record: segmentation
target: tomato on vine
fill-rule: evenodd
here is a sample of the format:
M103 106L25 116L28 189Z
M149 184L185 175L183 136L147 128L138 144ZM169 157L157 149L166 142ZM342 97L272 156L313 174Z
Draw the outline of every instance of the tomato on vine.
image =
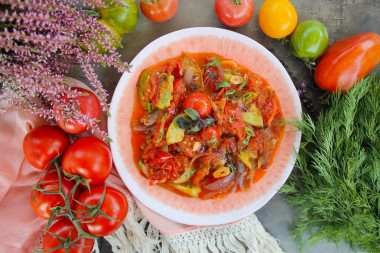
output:
M107 145L101 140L95 137L89 136L78 139L73 143L72 143L65 153L62 160L62 167L65 172L72 175L79 175L86 179L89 185L95 185L102 184L108 177L111 171L112 165L112 157L111 152Z
M163 22L173 18L177 11L178 7L178 0L141 0L140 2L140 6L141 10L146 17L150 20L156 22Z
M26 160L33 166L38 169L42 170L46 168L49 161L58 156L62 155L66 150L70 144L69 136L59 128L47 125L37 127L32 130L25 135L23 142L23 150Z
M65 218L54 223L48 228L47 232L44 237L43 242L43 248L44 252L65 253L91 253L95 242L95 240L93 239L82 237L78 240L78 232L72 222Z
M114 232L123 224L128 212L128 201L124 194L115 188L108 186L98 186L85 190L79 197L75 209L76 216L79 220L79 223L83 230L95 236L106 236ZM93 215L88 218L82 218L91 213Z
M285 37L291 34L295 29L297 25L297 13L294 7L289 0L266 0L260 9L259 14L259 24L263 32L268 36L272 38L280 39Z
M71 190L74 188L75 184L73 181L68 181L62 174L59 182L58 173L54 171L47 174L42 178L38 182L35 186L32 192L30 201L32 208L36 214L45 219L49 219L52 213L53 208L62 207L61 211L65 210L65 200L63 196L59 194L60 188L60 183L61 181L61 187L62 193L66 196L68 196ZM69 197L69 202L72 209L76 203L72 200L79 196L79 188ZM55 215L56 213L52 214Z
M214 10L219 20L224 24L230 27L239 27L246 24L251 18L253 14L254 9L254 5L253 0L215 0L214 6Z

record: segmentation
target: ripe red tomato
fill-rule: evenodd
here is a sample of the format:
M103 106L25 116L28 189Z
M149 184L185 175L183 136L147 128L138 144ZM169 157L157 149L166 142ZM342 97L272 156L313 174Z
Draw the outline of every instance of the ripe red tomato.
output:
M70 144L69 138L67 134L60 129L56 127L46 125L35 128L26 134L23 141L23 151L26 159L30 164L36 168L41 170L45 169L46 165L50 161L58 155L62 155Z
M152 21L157 22L162 22L166 21L170 19L176 14L178 7L178 0L148 0L146 1L140 1L140 6L141 10L146 17Z
M327 50L318 63L314 74L314 78L318 86L323 89L333 92L337 92L340 88L342 94L343 93L352 88L355 84L355 82L367 75L380 61L380 37L377 33L367 32L343 39L335 43L330 47Z
M52 212L50 208L54 207L59 206L65 207L65 202L61 195L57 194L46 194L36 190L32 190L30 202L33 209L36 214L45 219L49 219ZM41 183L41 181L46 181L38 186L48 192L52 192L59 191L59 181L58 176L56 171L48 173L44 178L40 179L38 183ZM61 181L62 189L63 193L67 196L72 188L74 187L75 183L71 181L66 180L62 174ZM76 190L70 199L71 203L70 204L73 209L75 202L71 200L78 198L80 191Z
M193 109L199 113L200 117L200 118L204 118L208 116L212 111L211 102L210 98L206 95L200 92L193 92L188 95L184 103L184 108L187 109Z
M85 191L79 196L78 201L75 208L76 212L76 217L79 218L83 217L89 214L88 212L82 212L90 209L86 206L79 204L82 203L86 205L95 206L99 204L105 188L106 188L105 196L100 208L101 212L113 218L114 220L107 218L100 213L95 216L90 217L80 221L87 221L85 222L80 222L81 227L87 232L93 235L98 236L106 236L116 231L123 223L127 215L128 209L128 202L126 196L118 190L109 186L97 186ZM92 222L86 222L94 220Z
M220 134L219 129L215 126L210 126L212 127L208 127L201 130L200 135L201 139L205 142L209 142L215 140L219 140L220 136Z
M254 9L254 5L253 0L215 0L214 6L214 10L217 16L222 23L230 27L238 27L246 24L251 18L253 14Z
M71 99L76 100L79 104L78 110L80 110L81 114L85 116L90 119L100 119L100 104L98 99L94 93L89 90L77 87L72 89L74 90L83 94L84 95L79 95ZM73 134L78 134L84 132L88 130L88 126L79 122L70 120L65 120L63 112L64 108L56 103L53 107L56 114L60 115L61 117L56 116L55 119L57 123L65 132ZM61 99L67 103L71 100L65 94Z
M43 242L43 250L45 251L57 253L91 253L96 240L83 237L74 243L79 246L71 246L67 252L64 247L53 251L47 251L59 246L63 243L57 236L61 237L63 239L68 239L72 242L78 237L78 233L75 227L72 222L67 219L61 219L50 226L47 233L45 234Z
M103 141L97 138L91 136L87 136L79 139L72 143L65 153L62 160L62 167L64 171L70 174L83 176L87 180L90 185L94 185L101 184L107 179L110 173L112 165L112 158L111 151Z

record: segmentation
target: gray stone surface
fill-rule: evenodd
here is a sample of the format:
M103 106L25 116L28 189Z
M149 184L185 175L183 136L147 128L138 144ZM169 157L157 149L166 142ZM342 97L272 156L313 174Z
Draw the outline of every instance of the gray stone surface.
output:
M245 35L257 41L271 51L283 64L289 73L296 87L300 87L303 80L313 84L313 79L303 62L292 55L287 45L282 45L279 41L267 37L261 30L258 24L258 12L264 0L254 0L255 7L253 16L249 23L239 28L230 28L223 25L216 17L213 7L214 1L210 0L179 0L179 6L178 11L174 18L164 23L154 23L150 21L140 12L139 20L136 29L131 33L124 36L123 43L124 48L119 50L124 61L130 62L139 51L153 40L163 35L183 28L204 26L225 28ZM329 35L329 45L343 38L363 32L371 31L380 34L380 0L291 0L298 13L298 22L309 19L317 19L326 25ZM299 252L296 242L292 238L289 228L297 218L297 213L294 208L288 205L284 195L277 194L261 209L256 213L259 219L267 230L278 239L282 248L287 252ZM310 253L333 252L352 252L350 248L343 243L337 245L325 242L321 242L305 248L304 252ZM98 71L100 79L110 94L109 101L121 75L114 70L99 68ZM86 79L80 70L76 69L72 72L72 76L86 83ZM101 252L109 252L104 247Z

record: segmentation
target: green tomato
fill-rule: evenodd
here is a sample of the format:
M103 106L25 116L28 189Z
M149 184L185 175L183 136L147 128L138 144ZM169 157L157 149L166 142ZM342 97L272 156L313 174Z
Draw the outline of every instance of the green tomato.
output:
M328 44L328 35L327 30L324 24L318 21L314 20L307 20L302 22L301 22L291 36L289 45L291 51L296 57L301 58L306 61L312 61L319 57L326 51Z
M101 15L102 19L106 20L110 24L122 35L133 31L137 24L139 12L138 6L136 2L132 0L123 0L126 6L120 6L114 3L110 4L111 0L105 0L107 8L99 8Z
M121 44L122 40L122 36L118 33L116 29L103 19L100 19L96 21L101 24L116 38L117 42L115 42L111 45L115 48L119 48ZM95 42L99 50L99 53L104 54L108 54L109 52L104 49L102 45ZM88 46L86 45L82 45L81 48L85 51L87 52L88 50ZM99 33L99 37L104 37L104 34L100 32ZM106 35L107 40L111 40L111 37L108 35Z

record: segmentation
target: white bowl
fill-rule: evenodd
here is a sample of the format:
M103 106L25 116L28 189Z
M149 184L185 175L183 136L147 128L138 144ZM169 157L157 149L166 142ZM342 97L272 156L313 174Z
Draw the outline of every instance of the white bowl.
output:
M119 173L124 182L133 195L144 205L159 214L175 222L192 225L220 225L236 221L247 216L262 207L274 195L287 179L293 168L301 137L301 133L290 126L285 127L286 132L280 143L273 162L269 168L266 175L248 191L230 194L222 200L204 200L182 197L157 185L149 186L149 180L140 175L133 159L133 153L131 145L131 137L132 133L130 121L136 97L136 83L142 70L161 61L178 56L183 52L213 52L232 60L265 78L275 90L280 102L285 120L301 119L301 104L296 90L288 74L278 59L265 48L250 38L234 32L217 28L200 27L180 30L161 37L152 42L139 52L131 63L131 71L123 74L117 86L112 99L110 111L112 116L108 121L109 136L113 139L111 146L114 162Z

